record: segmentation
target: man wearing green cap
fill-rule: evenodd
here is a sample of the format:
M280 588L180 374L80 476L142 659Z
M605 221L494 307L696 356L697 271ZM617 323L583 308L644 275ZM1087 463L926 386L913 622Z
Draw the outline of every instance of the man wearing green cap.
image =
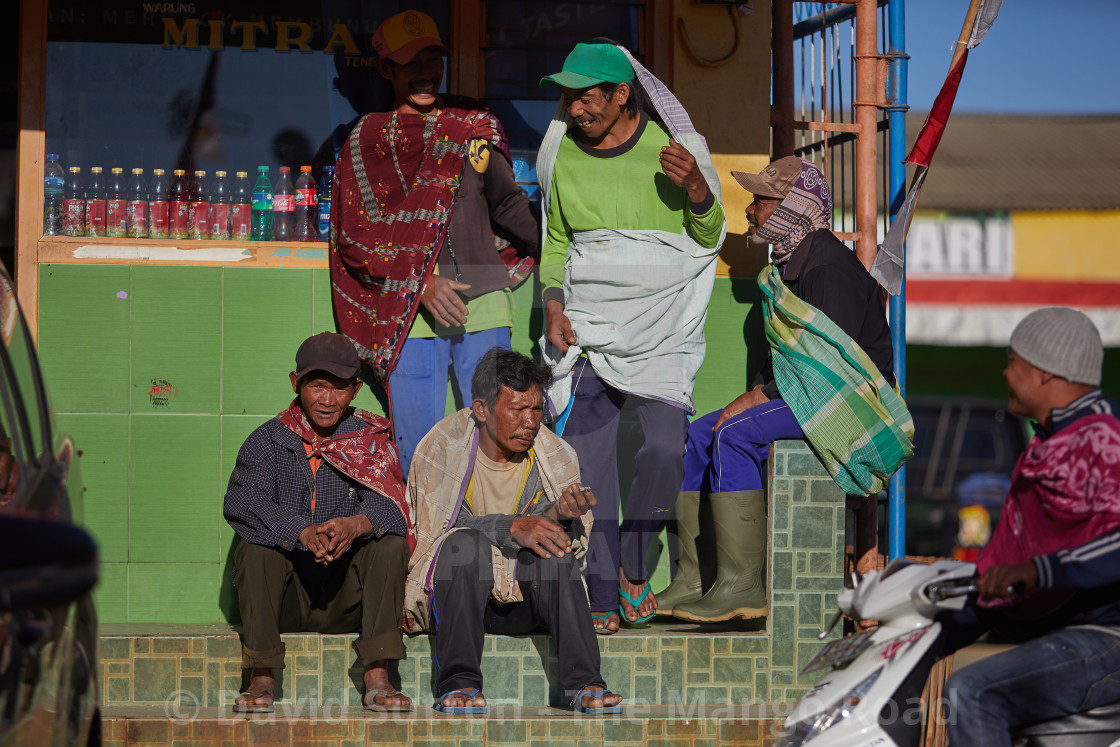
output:
M558 378L548 395L554 410L567 412L559 427L579 456L582 478L599 496L589 556L588 588L597 631L606 634L617 631L620 611L629 623L645 621L658 606L649 589L645 551L673 507L683 472L682 459L695 375L704 357L703 330L719 249L727 231L717 178L706 145L673 95L623 48L610 42L577 44L558 73L542 78L541 85L562 87L562 102L544 139L537 163L547 224L540 271L546 311L546 331L542 351ZM621 408L628 401L636 407L645 440L635 459L634 477L621 527L618 522L620 500L615 443Z

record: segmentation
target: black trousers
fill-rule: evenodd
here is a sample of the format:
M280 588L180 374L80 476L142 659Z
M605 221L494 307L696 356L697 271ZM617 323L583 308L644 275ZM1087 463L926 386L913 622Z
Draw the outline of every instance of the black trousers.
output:
M481 659L485 633L523 635L545 625L556 646L562 696L567 703L588 685L604 685L600 672L600 655L578 564L572 554L545 559L526 549L518 553L516 575L524 602L498 605L489 598L493 582L490 542L480 532L464 528L449 536L440 551L433 576L435 606L433 612L436 628L434 667L436 671L434 693L437 699L454 690L482 688Z
M236 583L243 626L243 668L284 668L285 648L280 636L282 632L315 632L332 634L359 633L354 649L365 668L382 659L400 660L406 657L402 634L404 590L409 552L406 538L387 534L376 540L357 541L344 556L326 566L315 563L310 552L281 550L241 541L235 553Z

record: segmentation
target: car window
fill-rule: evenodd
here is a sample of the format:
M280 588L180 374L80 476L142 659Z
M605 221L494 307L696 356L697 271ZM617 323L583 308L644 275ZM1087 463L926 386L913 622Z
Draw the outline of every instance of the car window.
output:
M3 377L0 382L3 392L4 426L6 434L12 441L14 453L21 464L38 460L47 449L45 424L47 417L34 348L20 312L11 280L0 273L0 343L2 343Z

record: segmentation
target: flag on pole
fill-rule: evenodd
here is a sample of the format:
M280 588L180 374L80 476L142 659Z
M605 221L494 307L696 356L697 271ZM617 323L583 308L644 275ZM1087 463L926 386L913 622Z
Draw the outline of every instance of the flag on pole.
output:
M879 249L870 271L873 277L892 295L898 295L901 289L904 263L904 243L927 172L946 127L962 77L969 50L982 42L999 12L1002 0L980 0L980 5L968 40L960 56L954 64L940 90L905 162L918 166L904 201L896 215Z

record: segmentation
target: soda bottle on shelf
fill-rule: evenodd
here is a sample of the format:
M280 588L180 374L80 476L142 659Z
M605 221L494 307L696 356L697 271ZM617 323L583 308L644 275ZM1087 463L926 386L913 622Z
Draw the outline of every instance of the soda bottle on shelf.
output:
M274 196L268 174L270 167L262 165L258 167L258 179L253 188L252 199L251 224L251 240L258 241L268 241L272 239L273 229L273 204Z
M290 168L282 165L279 170L280 174L273 191L273 241L288 241L292 240L294 229L294 221L295 199L294 188L289 176Z
M225 240L230 238L230 225L231 187L227 178L227 171L215 171L216 178L212 188L210 202L210 238Z
M149 197L149 238L168 238L169 214L169 183L165 175L165 169L153 169L153 178L150 186Z
M44 213L43 236L55 236L63 234L64 190L66 176L59 162L59 156L55 154L47 154L44 172L44 202L43 207Z
M318 212L317 225L319 241L329 241L330 227L330 214L332 201L334 166L324 166L323 173L319 186L318 199Z
M295 185L296 190L295 205L295 226L293 235L294 241L305 242L311 242L316 241L318 236L317 215L317 186L311 174L311 166L305 165L300 167L301 174Z
M65 186L64 209L64 231L66 236L83 236L85 232L85 189L81 175L81 167L71 166Z
M248 180L248 173L244 171L238 171L233 186L229 217L230 233L231 238L241 240L250 240L250 225L252 210L252 188Z
M188 238L189 191L184 169L174 169L169 188L169 207L168 236L172 239L184 239Z
M210 197L205 170L196 170L189 186L188 223L188 238L197 240L210 238Z
M108 182L106 209L106 235L110 237L124 237L126 233L126 185L122 167L113 167Z
M144 238L148 237L149 220L148 215L149 204L147 186L143 177L143 168L134 168L130 171L132 175L128 183L127 192L128 200L126 204L126 236L133 238Z
M106 235L106 197L105 193L106 187L102 167L92 167L90 178L86 186L85 211L85 234L89 236L102 237Z

